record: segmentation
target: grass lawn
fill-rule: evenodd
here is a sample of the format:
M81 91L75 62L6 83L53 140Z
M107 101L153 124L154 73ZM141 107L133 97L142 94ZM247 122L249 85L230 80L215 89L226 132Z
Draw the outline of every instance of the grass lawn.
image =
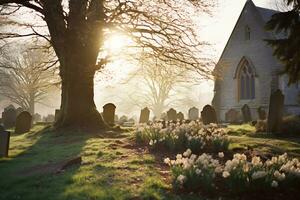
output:
M145 148L136 146L132 140L131 133L127 131L120 133L113 133L88 135L83 133L72 133L72 132L61 134L50 130L42 126L35 126L31 132L21 135L12 135L10 144L9 158L4 158L0 159L0 199L7 200L20 199L31 200L35 199L52 200L63 199L61 200L94 199L130 199L134 200L143 199L184 199L191 200L202 199L199 194L176 195L171 189L170 176L168 172L168 168L162 163L163 156L153 155ZM254 134L252 127L244 125L242 126L229 126L231 136L230 137L233 142L230 147L233 150L240 148L252 148L266 153L279 154L285 151L294 156L300 157L300 139L290 138L277 138L262 134ZM79 156L83 157L81 165L74 165L62 171L58 171L63 162Z

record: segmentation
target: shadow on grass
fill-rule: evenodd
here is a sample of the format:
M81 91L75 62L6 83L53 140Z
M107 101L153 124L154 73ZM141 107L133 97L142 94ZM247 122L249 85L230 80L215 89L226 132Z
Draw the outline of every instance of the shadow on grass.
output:
M62 199L66 189L73 181L73 177L81 166L75 165L68 168L62 173L58 173L57 169L62 162L79 156L86 141L93 136L75 133L73 136L72 133L63 135L60 133L51 131L50 127L46 127L36 131L32 131L22 135L12 135L10 149L10 158L0 159L0 199Z

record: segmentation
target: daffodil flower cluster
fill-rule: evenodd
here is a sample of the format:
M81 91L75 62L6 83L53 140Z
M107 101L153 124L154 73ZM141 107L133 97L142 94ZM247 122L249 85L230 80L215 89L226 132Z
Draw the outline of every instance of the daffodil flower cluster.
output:
M249 158L244 154L234 154L232 160L225 160L224 153L220 151L215 158L211 155L205 153L199 156L191 153L193 152L189 149L182 154L177 154L175 161L168 158L164 159L165 163L170 166L174 179L174 187L196 192L201 188L210 191L215 191L221 188L225 189L229 192L235 193L239 192L275 189L279 187L296 187L300 185L300 162L297 158L291 159L288 158L287 154L273 157L271 159L264 161L258 156L256 156Z
M185 149L189 148L193 150L193 152L199 153L205 149L207 153L208 152L212 151L216 152L221 151L226 151L229 144L229 140L225 129L219 127L215 124L204 125L202 122L196 121L192 121L188 123L182 122L184 123L165 122L165 126L162 122L155 122L150 125L143 125L138 126L135 132L136 141L142 143L150 145L152 148L163 147L168 149L172 151L181 151Z

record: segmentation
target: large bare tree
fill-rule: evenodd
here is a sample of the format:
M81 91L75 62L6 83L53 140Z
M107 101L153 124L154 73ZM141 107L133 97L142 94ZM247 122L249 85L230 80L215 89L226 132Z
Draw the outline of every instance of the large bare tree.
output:
M129 98L133 104L141 108L145 106L152 110L153 113L156 118L160 118L163 111L165 111L169 106L174 105L175 102L172 101L172 97L177 94L178 89L181 87L186 87L188 83L190 84L195 81L190 71L184 67L180 67L176 65L176 62L163 62L158 59L152 58L150 57L141 59L140 67L129 75L129 81L136 82L135 92L129 94ZM179 99L179 96L176 96L176 99Z
M176 0L0 0L0 5L5 6L8 10L5 14L12 10L18 12L25 9L19 9L19 7L25 8L33 11L45 22L48 29L49 35L39 33L32 22L25 23L24 25L31 28L32 32L20 33L4 32L0 37L7 38L37 35L42 37L50 42L56 54L59 61L59 65L60 75L62 82L61 114L59 119L56 123L56 127L104 128L105 124L96 108L94 101L94 76L96 71L102 68L108 60L104 53L100 53L103 49L104 42L111 33L115 31L121 32L129 37L133 42L135 48L141 48L148 53L163 61L175 60L192 69L196 70L200 73L204 74L208 73L207 65L203 65L204 60L201 57L201 48L205 43L199 41L196 34L192 18L190 14L193 6L197 7L199 12L208 12L211 5L211 1L201 0L184 0L180 1Z
M46 70L48 58L48 55L38 50L29 49L21 53L23 54L14 53L11 55L2 56L0 59L0 96L5 98L21 107L25 110L29 111L31 114L35 114L35 106L37 103L44 104L43 102L51 90L58 89L59 80L54 68Z

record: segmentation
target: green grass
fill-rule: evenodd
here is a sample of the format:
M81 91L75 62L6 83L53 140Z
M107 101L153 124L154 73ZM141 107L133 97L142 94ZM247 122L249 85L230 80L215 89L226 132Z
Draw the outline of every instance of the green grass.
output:
M238 149L245 149L249 148L267 154L277 155L282 154L286 152L291 156L300 157L300 137L282 137L268 133L255 133L255 127L248 124L244 124L242 125L230 125L228 128L231 142L230 147L231 150Z
M123 131L125 133L107 135L99 134L90 135L80 132L70 132L62 134L54 132L42 126L36 126L31 132L21 135L12 135L10 144L9 158L0 158L0 200L12 200L17 199L33 200L37 199L50 200L74 200L99 199L103 200L116 199L127 199L131 200L146 199L165 199L188 200L205 199L196 194L177 195L176 191L172 191L170 181L170 175L166 172L167 168L162 164L162 158L156 155L149 153L147 149L134 146L130 132ZM230 148L234 149L238 147L243 148L250 146L261 151L274 153L278 153L287 151L296 156L300 155L300 140L291 138L288 139L276 138L266 135L251 135L252 126L244 125L242 126L229 126L232 132L230 137L232 141ZM56 173L54 166L57 166L64 161L77 157L82 155L82 164L73 166L60 173ZM248 134L241 134L246 131Z

